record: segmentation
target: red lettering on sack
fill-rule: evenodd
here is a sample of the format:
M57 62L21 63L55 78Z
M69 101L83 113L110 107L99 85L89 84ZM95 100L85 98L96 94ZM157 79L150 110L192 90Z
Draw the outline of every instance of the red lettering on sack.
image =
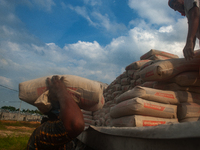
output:
M153 69L152 71L147 72L145 76L145 77L149 77L154 75Z
M143 120L143 126L156 126L161 124L165 124L167 122L165 121L155 121Z
M164 97L172 99L176 99L175 98L173 94L169 94L157 92L156 91L155 96L157 96Z
M144 107L147 108L153 109L156 110L162 111L166 108L165 107L151 104L149 103L144 103Z
M47 89L47 87L39 87L41 88L37 88L37 92L38 96L42 95Z

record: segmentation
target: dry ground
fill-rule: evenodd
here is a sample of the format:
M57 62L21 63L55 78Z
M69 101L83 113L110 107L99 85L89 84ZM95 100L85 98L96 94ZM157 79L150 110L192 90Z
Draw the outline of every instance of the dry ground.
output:
M5 128L7 129L0 129L0 135L3 136L7 136L12 135L13 137L13 135L17 136L22 135L31 135L35 128L31 127L21 126L14 126L6 125ZM17 121L2 121L0 122L9 123L14 123ZM40 125L39 124L38 122L30 122L30 124L36 124Z

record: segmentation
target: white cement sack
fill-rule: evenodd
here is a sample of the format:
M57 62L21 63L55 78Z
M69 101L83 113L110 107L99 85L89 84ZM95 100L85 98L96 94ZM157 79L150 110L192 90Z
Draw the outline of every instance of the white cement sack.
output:
M39 96L39 97L32 105L36 106L41 112L41 113L45 114L45 113L50 111L52 108L51 102L48 100L48 95L49 91L44 92L42 95Z
M149 66L162 60L152 60L148 62L140 67L139 71L140 69L140 71Z
M142 60L134 62L127 66L126 66L125 70L136 70L140 69L141 66L150 61L151 60Z
M113 99L117 96L122 94L124 92L120 91L116 91L112 93L112 99Z
M192 87L184 86L179 86L178 84L174 83L168 83L158 82L154 82L153 88L156 89L164 90L179 91L187 91L191 92L198 93L200 94L200 87L190 86Z
M110 116L113 118L117 118L125 116L134 115L140 115L157 117L164 118L177 118L177 106L175 105L164 104L155 102L148 101L137 97L132 99L124 101L111 108L110 112Z
M95 121L91 119L84 118L84 122L90 125L95 125Z
M125 92L129 90L130 89L130 85L124 85L126 86L122 86L122 92Z
M195 117L197 118L186 118L178 121L182 123L183 122L192 122L199 121L199 117Z
M121 81L121 85L124 86L125 85L129 85L130 83L130 78L122 78Z
M85 115L91 115L92 117L92 111L88 111L81 109L82 113Z
M110 126L111 124L111 119L107 119L109 120L106 120L105 125L106 126Z
M99 119L100 121L101 126L104 126L105 124L105 119L103 117Z
M135 87L136 83L135 85L136 80L131 80L130 82L130 86L133 87Z
M200 75L198 71L194 72L185 72L180 74L175 77L174 78L175 81L178 85L183 86L200 86Z
M152 126L156 126L162 124L167 124L178 123L178 120L176 119L169 119L153 117L142 116L138 115L134 115L132 116L128 116L115 119L111 119L111 126L118 127L135 127Z
M83 114L83 118L90 119L91 119L92 121L93 117L92 115L87 115Z
M129 77L128 76L126 71L124 71L120 76L121 80L123 78Z
M178 56L173 54L158 50L152 49L151 50L140 57L141 60L147 59L152 56L154 55L158 55L165 56L171 58L180 58Z
M200 105L195 103L182 103L178 105L177 110L178 119L181 120L185 119L186 118L196 118L200 117Z
M138 70L127 70L127 74L129 78L133 79L134 77L134 73Z
M116 91L121 91L121 84L115 84L117 85L113 85L113 89L114 93Z
M152 56L147 59L151 60L164 60L171 59L171 58L164 56L155 54L155 55Z
M162 81L167 80L174 77L179 74L183 72L190 71L198 71L199 69L200 59L193 59L189 61L188 62L185 58L181 58L179 59L175 59L163 60L153 64L145 68L139 72L140 76L140 78L144 81Z
M140 86L145 87L153 88L153 87L155 83L154 81L148 81L150 82L145 82Z
M94 115L92 119L95 120L99 120L100 118L100 116L98 115Z
M95 125L97 126L101 126L102 125L100 120L95 120Z
M139 78L135 81L135 85L138 86L142 85L144 83L142 79L140 78Z
M176 92L171 91L159 90L151 88L144 87L138 86L137 86L133 88L133 89L126 92L120 95L116 100L117 103L119 103L123 101L137 97L143 98L143 99L152 101L161 103L170 104L179 104L179 99L177 99Z
M200 94L191 92L183 91L177 91L176 94L178 98L180 103L187 103L185 102L190 103L196 103L200 104Z
M140 78L140 70L138 70L134 73L133 78L135 80L136 80Z
M65 77L65 78L64 82L67 88L72 90L75 92L79 93L81 96L79 106L82 108L86 108L86 110L90 110L90 106L94 106L97 107L97 103L98 105L100 101L102 106L103 106L104 102L103 93L103 89L104 89L102 84L96 81L95 81L80 77L71 75L62 75L58 77ZM34 105L34 103L40 95L41 95L47 90L46 87L46 82L47 77L49 77L50 78L53 76L49 76L45 77L43 77L36 79L20 83L19 86L19 98L24 101L30 104ZM93 108L92 110L97 109L95 108Z
M110 112L106 114L104 118L106 120L110 119L111 118L110 113Z

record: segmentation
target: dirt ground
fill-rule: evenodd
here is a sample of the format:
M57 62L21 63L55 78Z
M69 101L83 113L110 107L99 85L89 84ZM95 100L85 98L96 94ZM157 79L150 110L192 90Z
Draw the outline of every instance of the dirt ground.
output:
M35 128L28 127L22 126L5 126L6 128L6 130L1 130L0 128L0 135L2 136L6 136L13 135L11 136L15 135L13 136L26 135L31 135ZM14 123L17 121L1 121L3 122L10 123ZM38 124L38 122L30 122L30 124Z

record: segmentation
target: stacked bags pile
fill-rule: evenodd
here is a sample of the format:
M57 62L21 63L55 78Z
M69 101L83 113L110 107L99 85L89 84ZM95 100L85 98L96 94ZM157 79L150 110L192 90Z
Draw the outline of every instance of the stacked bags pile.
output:
M110 126L152 126L160 124L174 123L185 121L196 121L199 117L197 113L199 109L198 101L200 101L200 97L198 94L199 89L197 79L198 77L193 78L197 84L189 87L187 86L181 86L176 83L178 81L184 84L183 78L179 77L188 72L197 72L199 68L200 59L195 59L191 61L187 61L183 58L177 58L179 56L168 53L156 50L151 50L142 56L140 61L134 62L126 67L126 71L115 79L107 88L104 92L104 97L106 101L104 107L105 107L107 103L111 103L113 105L110 109L110 112L104 115L110 115L109 120ZM100 110L94 113L97 115L102 112ZM191 79L191 75L187 76L187 77ZM178 116L177 113L177 105L178 107ZM197 112L194 115L194 110Z
M95 125L95 121L93 119L92 111L88 111L81 109L81 111L82 111L85 124L85 129L83 130L85 130L91 125Z

